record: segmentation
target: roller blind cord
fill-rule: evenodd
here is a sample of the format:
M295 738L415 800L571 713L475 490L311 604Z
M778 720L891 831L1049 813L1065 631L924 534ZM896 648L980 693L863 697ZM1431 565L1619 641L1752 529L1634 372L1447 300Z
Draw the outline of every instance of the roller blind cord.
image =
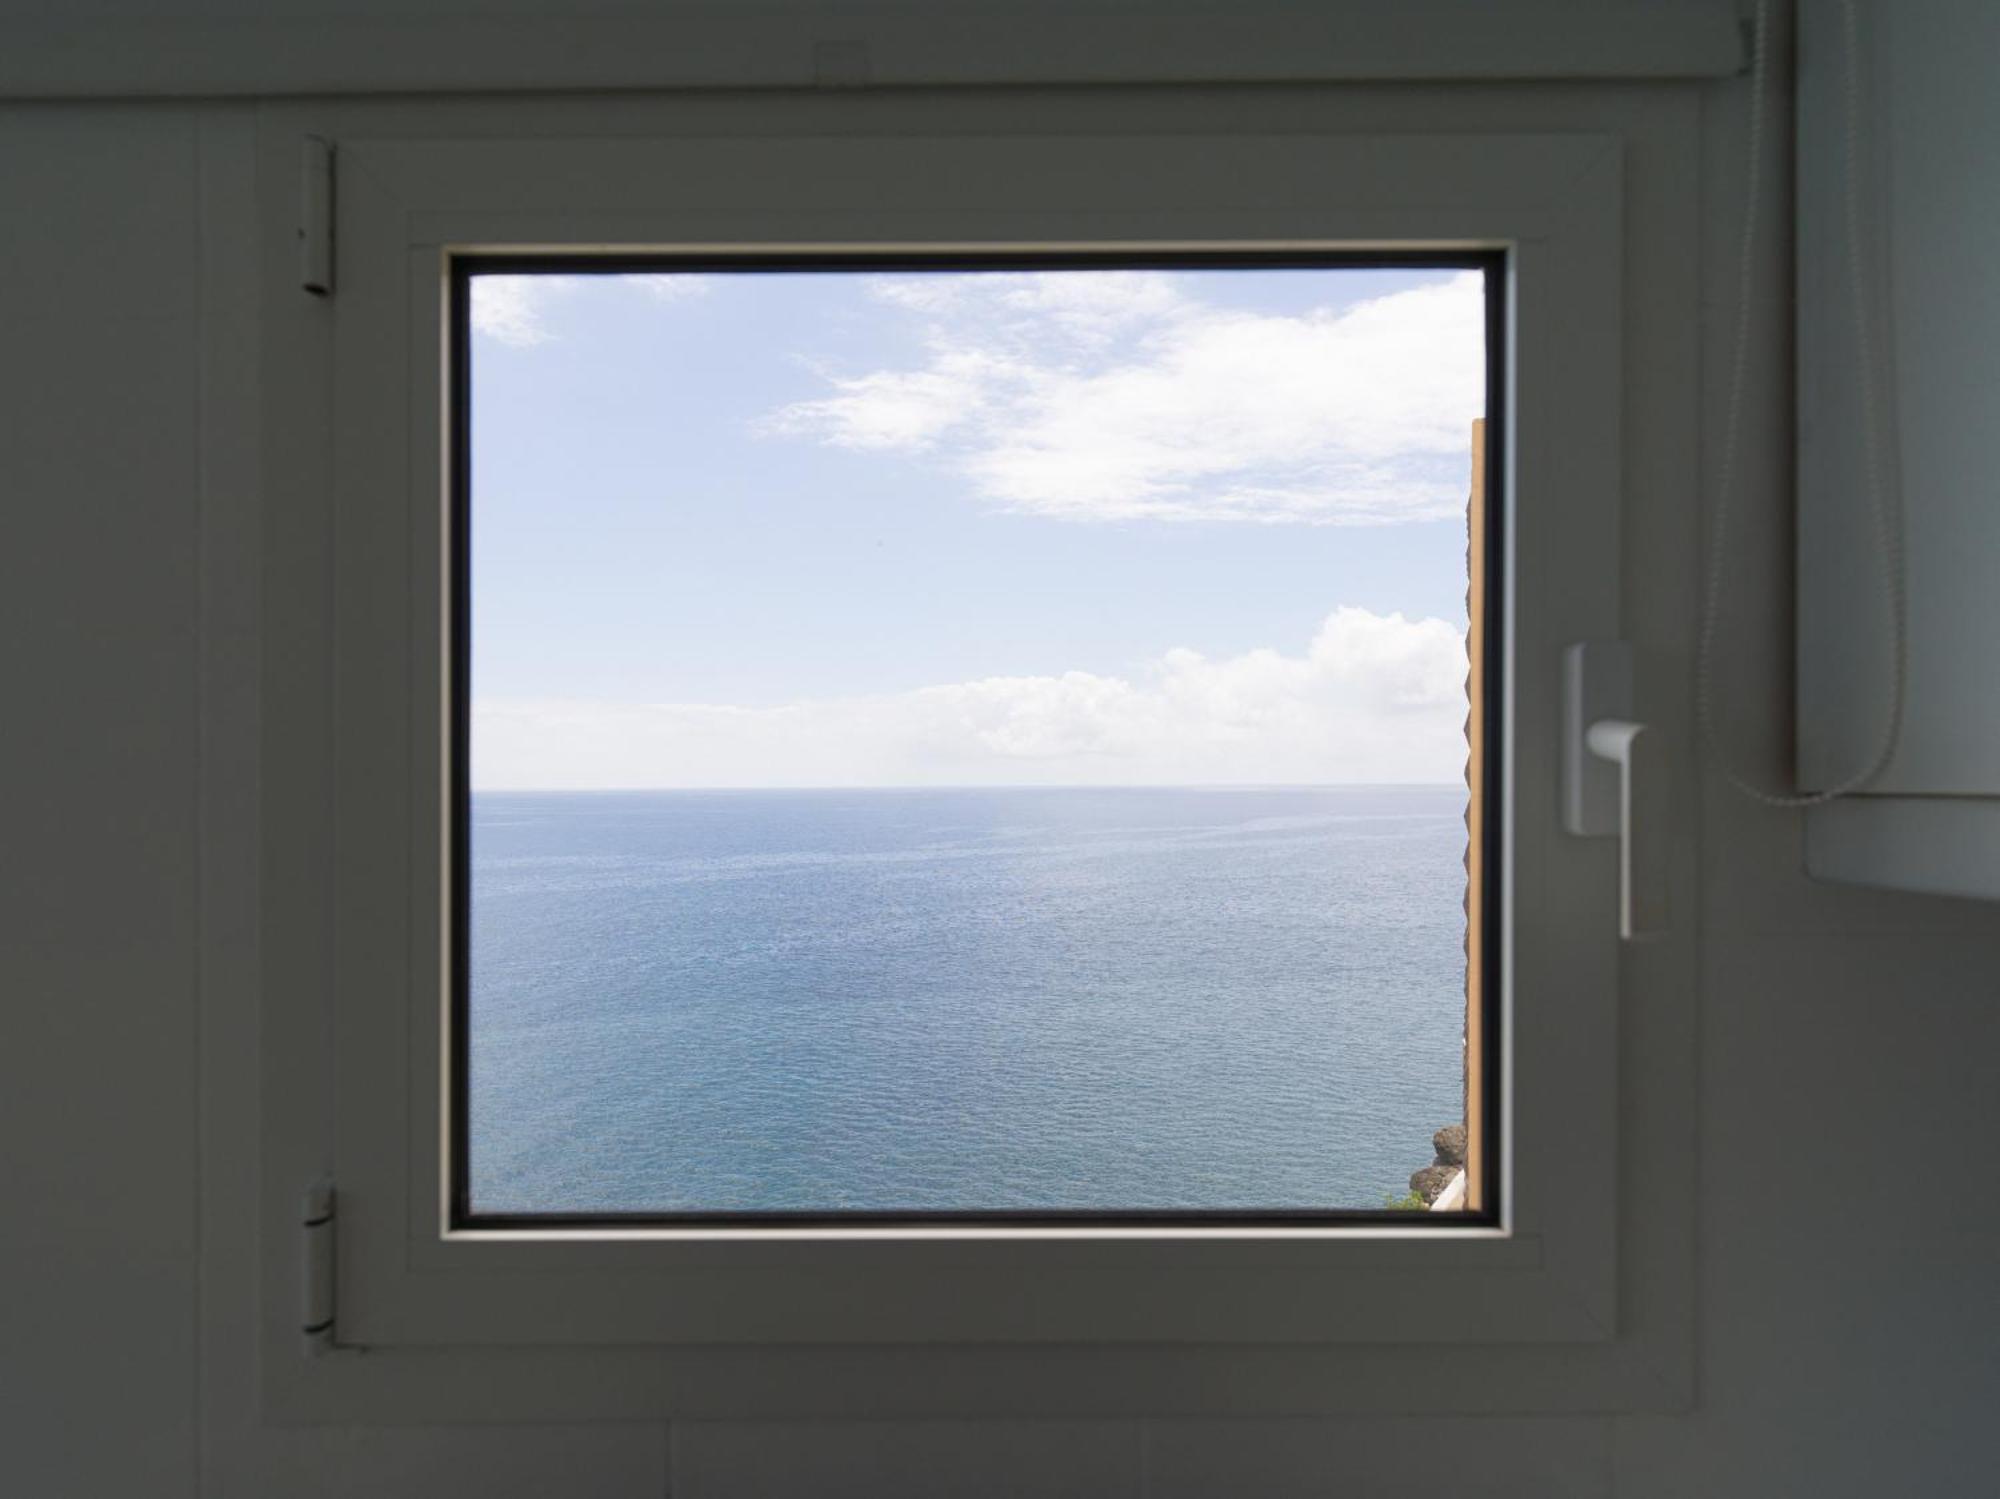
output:
M1864 273L1860 171L1860 117L1859 32L1856 0L1843 0L1844 61L1843 98L1845 161L1844 210L1849 300L1855 329L1862 426L1863 477L1879 556L1891 649L1889 703L1875 751L1859 770L1822 791L1780 794L1759 786L1733 768L1721 739L1714 709L1715 644L1730 552L1729 539L1742 434L1749 356L1752 284L1762 200L1763 155L1769 88L1769 0L1759 0L1754 15L1745 212L1737 279L1737 302L1724 443L1711 524L1697 658L1697 714L1703 739L1719 771L1732 786L1755 800L1774 807L1801 808L1822 804L1859 789L1877 777L1891 760L1901 733L1906 695L1907 651L1902 545L1897 514L1885 482L1880 374Z

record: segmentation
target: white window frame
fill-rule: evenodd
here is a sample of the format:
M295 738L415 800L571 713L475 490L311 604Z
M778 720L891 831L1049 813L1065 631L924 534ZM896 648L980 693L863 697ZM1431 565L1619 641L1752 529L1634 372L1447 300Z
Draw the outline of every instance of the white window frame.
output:
M1036 1374L1005 1402L1018 1409L1269 1408L1303 1387L1353 1407L1451 1399L1453 1409L1583 1409L1678 1405L1688 1397L1687 1262L1672 1141L1626 1128L1620 1081L1671 1095L1686 1080L1686 1051L1621 1060L1619 1005L1631 975L1616 938L1614 850L1561 833L1557 794L1560 659L1571 641L1620 637L1627 343L1642 328L1657 358L1685 359L1692 277L1640 298L1626 285L1627 143L1618 132L1356 130L1294 108L1281 130L1189 129L1166 98L1107 104L1108 122L1055 134L938 130L927 101L875 112L869 134L838 134L842 100L821 98L770 121L725 101L455 111L383 104L270 109L258 150L269 233L263 306L266 535L263 1326L266 1398L280 1415L555 1418L995 1408L994 1381L1032 1350L1084 1350L1124 1383ZM1503 940L1500 1226L1317 1229L446 1232L443 1169L446 751L446 271L455 249L858 249L892 247L1502 248L1509 257L1504 683ZM329 1174L338 1186L337 1345L369 1356L299 1357L298 1200L305 1184ZM332 138L339 162L334 291L323 299L298 291L292 237L300 138ZM1640 131L1686 145L1689 111L1642 112ZM1662 1190L1627 1191L1621 1173L1656 1164ZM1691 422L1683 392L1646 424Z

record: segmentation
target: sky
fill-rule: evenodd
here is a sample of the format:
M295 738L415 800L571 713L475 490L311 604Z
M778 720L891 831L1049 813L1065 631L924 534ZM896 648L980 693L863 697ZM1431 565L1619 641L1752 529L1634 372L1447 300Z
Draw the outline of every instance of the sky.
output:
M1133 785L1456 782L1464 761L1465 516L1472 421L1484 411L1483 308L1475 272L1320 269L740 272L475 277L472 298L472 777L476 789L1129 784Z

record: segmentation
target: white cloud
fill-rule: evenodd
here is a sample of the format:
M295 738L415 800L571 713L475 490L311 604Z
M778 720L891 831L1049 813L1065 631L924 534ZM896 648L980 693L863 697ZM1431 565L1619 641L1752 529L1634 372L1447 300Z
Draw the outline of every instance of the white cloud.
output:
M987 341L1011 342L1023 350L1045 344L1048 333L1087 346L1099 345L1116 334L1149 322L1178 319L1193 310L1172 274L1153 271L1111 270L1070 272L1063 275L1018 273L914 275L876 278L870 285L870 294L887 304L931 317L965 316L977 321L976 332Z
M974 415L986 397L990 384L1006 372L990 354L967 350L942 352L928 368L912 371L883 371L838 381L842 395L785 408L760 425L761 430L777 435L818 436L838 447L860 450L921 450Z
M587 277L556 274L482 275L472 278L471 321L474 332L511 347L527 348L553 341L559 336L553 325L553 307L591 281L601 281L661 304L679 303L706 294L712 283L709 277L686 272Z
M688 272L629 274L616 278L618 283L642 294L653 301L670 304L706 295L712 289L713 278L703 274Z
M570 277L545 275L480 275L471 280L471 323L474 332L513 347L529 347L550 341L553 336L545 318L549 302L569 290Z
M766 709L707 704L630 704L577 700L483 700L474 706L474 780L482 788L565 788L1009 784L1117 784L1449 782L1463 770L1466 661L1463 634L1444 621L1342 608L1330 615L1300 655L1265 649L1216 660L1186 649L1170 650L1131 678L1074 671L1052 676L994 677L885 695L805 701Z
M927 359L920 367L828 376L833 393L784 408L761 425L766 433L814 438L842 448L933 452L965 477L979 496L1008 508L1075 520L1163 519L1371 525L1462 514L1467 489L1470 427L1484 407L1483 303L1477 274L1295 316L1256 313L1197 302L1169 273L1125 272L883 278L870 288L879 301L923 320Z

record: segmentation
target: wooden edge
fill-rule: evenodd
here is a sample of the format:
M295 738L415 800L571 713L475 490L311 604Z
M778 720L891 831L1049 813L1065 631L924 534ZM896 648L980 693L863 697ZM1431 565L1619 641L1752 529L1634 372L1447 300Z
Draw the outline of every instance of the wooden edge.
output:
M1484 783L1486 556L1486 421L1481 417L1472 423L1470 488L1468 500L1467 763L1466 942L1466 1005L1464 1059L1464 1096L1466 1139L1464 1208L1472 1212L1484 1211L1484 1046L1483 1009L1484 841L1486 810L1482 790Z

